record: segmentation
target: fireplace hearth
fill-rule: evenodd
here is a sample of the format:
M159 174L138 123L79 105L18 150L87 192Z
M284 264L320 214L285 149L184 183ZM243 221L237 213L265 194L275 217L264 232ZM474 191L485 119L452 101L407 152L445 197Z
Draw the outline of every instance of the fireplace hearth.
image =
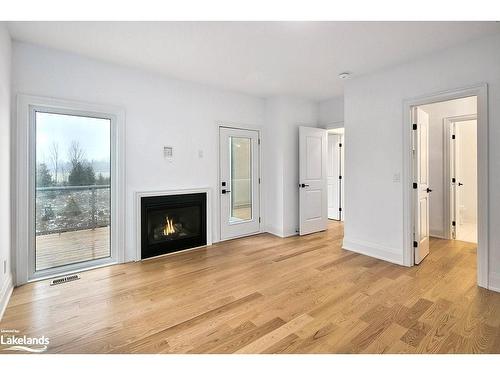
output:
M193 194L185 194L154 196L141 197L141 258L144 259L173 252L206 245L207 244L206 221L206 201L207 197L206 193L195 193Z

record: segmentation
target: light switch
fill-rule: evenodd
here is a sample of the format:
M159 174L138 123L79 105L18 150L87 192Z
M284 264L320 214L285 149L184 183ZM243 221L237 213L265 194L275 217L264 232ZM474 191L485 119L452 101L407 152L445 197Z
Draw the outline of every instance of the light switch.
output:
M163 151L165 159L166 158L172 158L173 156L173 147L171 146L164 146Z

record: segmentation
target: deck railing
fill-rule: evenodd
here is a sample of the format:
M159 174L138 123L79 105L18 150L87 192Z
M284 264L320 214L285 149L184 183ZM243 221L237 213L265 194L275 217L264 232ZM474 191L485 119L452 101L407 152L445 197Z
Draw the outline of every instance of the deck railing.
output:
M42 235L88 229L93 229L110 225L110 185L86 185L84 186L62 186L36 187L36 235Z

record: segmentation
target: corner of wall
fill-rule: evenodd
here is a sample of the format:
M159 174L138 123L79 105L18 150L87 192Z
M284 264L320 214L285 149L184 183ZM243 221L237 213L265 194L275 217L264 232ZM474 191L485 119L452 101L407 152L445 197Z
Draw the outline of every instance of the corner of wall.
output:
M342 248L346 250L365 255L393 263L404 266L403 253L401 249L390 248L373 243L365 241L344 237L343 241Z
M7 305L14 286L12 269L12 234L11 215L13 210L11 209L12 199L11 200L13 190L11 186L12 180L11 150L13 150L11 143L11 131L12 127L11 120L11 68L12 44L10 35L5 22L0 22L0 143L0 227L0 321L2 317Z
M8 304L10 297L14 288L13 277L11 273L8 273L1 290L0 291L0 321L1 321L4 313Z
M500 292L500 273L498 272L490 272L489 275L488 285L488 289L496 292Z

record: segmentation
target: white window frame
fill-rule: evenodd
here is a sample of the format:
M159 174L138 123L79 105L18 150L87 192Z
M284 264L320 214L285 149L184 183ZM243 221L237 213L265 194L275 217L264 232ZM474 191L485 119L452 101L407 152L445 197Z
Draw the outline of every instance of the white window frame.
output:
M16 182L14 220L15 225L16 285L21 285L35 280L49 278L73 272L124 262L125 191L125 151L124 147L125 113L123 109L111 106L43 97L18 94L17 100L17 125L15 140L17 152L15 160L14 177ZM39 271L35 271L35 253L34 249L35 231L34 203L35 195L35 177L33 172L35 164L35 115L36 111L110 119L111 123L111 251L110 257L56 267Z

